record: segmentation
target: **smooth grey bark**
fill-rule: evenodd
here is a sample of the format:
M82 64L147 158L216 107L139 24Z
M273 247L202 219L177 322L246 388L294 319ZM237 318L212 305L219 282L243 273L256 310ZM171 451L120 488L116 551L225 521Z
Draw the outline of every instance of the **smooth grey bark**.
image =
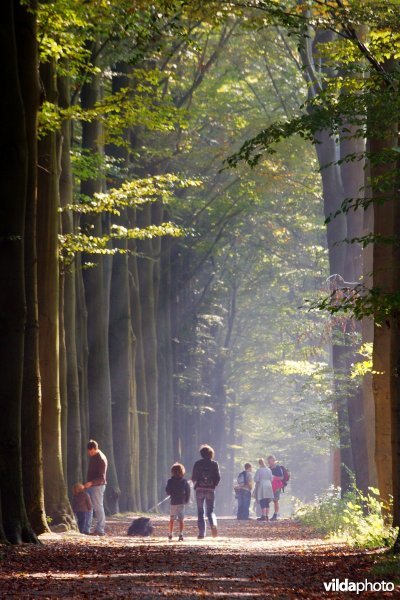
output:
M148 407L143 342L142 319L142 310L139 289L139 278L136 251L137 253L137 246L135 241L131 240L129 244L130 253L128 261L129 266L130 284L131 312L133 334L136 342L134 358L135 360L135 381L136 387L137 409L136 417L138 434L138 445L140 461L140 480L138 484L140 496L140 505L142 510L145 510L151 506L148 497L148 479L150 475L148 468L149 445L149 441L147 433L148 429ZM135 210L129 209L129 225L132 228L137 226Z
M107 484L105 498L106 510L112 514L120 511L118 502L120 491L115 464L112 428L112 407L108 339L109 295L111 276L108 258L97 255L95 260L96 266L84 269L83 275L87 313L88 366L89 428L89 436L96 440L108 459ZM82 148L95 156L103 151L101 141L101 126L98 120L82 123ZM91 109L101 96L99 75L94 75L82 86L81 101L83 109ZM89 215L82 216L82 226L88 234L101 237L108 227L103 228L102 215ZM103 183L100 177L81 182L81 193L89 197L96 193L103 191ZM92 261L93 256L83 258Z
M111 386L113 402L112 406L113 426L113 438L118 441L115 446L115 457L118 479L121 483L120 511L137 510L135 499L135 478L134 473L138 466L138 457L132 454L132 438L135 432L131 428L131 416L136 410L136 401L132 379L134 375L133 353L132 346L134 341L131 320L131 310L128 265L128 258L126 254L114 255L111 285L109 333L110 367ZM127 250L127 242L123 241L116 244L120 248ZM121 223L126 224L126 220L122 216Z
M86 447L89 436L89 402L88 379L88 357L89 353L87 333L87 313L83 278L82 263L82 258L79 253L75 258L75 262L76 268L74 272L76 295L76 302L75 306L76 312L76 346L78 377L79 393L79 405L81 437L81 445L82 477L84 477L87 471L87 451Z
M154 283L154 276L155 260L151 240L138 241L139 255L137 260L138 268L139 291L142 317L141 321L144 363L147 397L148 419L148 427L147 431L149 452L148 459L149 478L148 483L148 501L151 506L155 505L159 501L158 494L158 478L159 472L157 462L158 428L158 385L157 362L157 347L156 314L155 310L156 302ZM152 224L151 215L151 205L147 202L137 214L138 227L146 227Z
M348 235L348 225L346 217L341 211L341 206L345 196L345 189L342 177L341 166L337 163L341 157L339 139L332 135L327 129L315 132L314 137L315 147L321 174L323 192L324 214L328 220L327 227L327 235L330 275L338 275L345 281L347 266L347 261L350 257L344 241ZM341 326L332 319L332 365L334 373L335 406L337 413L340 444L340 481L342 494L348 490L351 484L351 475L354 471L354 464L351 440L349 412L349 394L344 389L343 382L348 374L349 360L349 348ZM308 85L309 101L323 91L324 84L319 74L329 72L319 54L319 46L332 41L335 36L334 32L317 30L314 36L310 29L309 36L304 41L300 53L304 70L304 76Z
M121 251L113 257L110 294L109 338L110 372L112 397L113 439L119 441L115 446L115 458L118 478L121 488L120 511L138 510L138 506L140 457L138 453L137 434L137 419L135 365L136 342L132 327L130 278L129 273L128 240L122 239L113 241L113 247ZM127 65L119 63L115 67L112 83L112 92L117 94L121 88L129 87L130 82L127 76L129 69ZM121 167L129 168L129 153L126 147L110 144L106 150L108 154L118 159ZM114 217L113 222L129 229L128 216L128 209L120 207L120 214ZM118 176L114 176L111 187L118 187L122 182ZM127 129L123 134L124 141L129 142L129 133Z
M82 440L80 394L77 348L77 308L76 274L77 258L64 258L61 270L61 289L63 293L63 324L65 352L65 381L67 404L66 438L67 442L67 476L69 491L75 482L83 481L82 458ZM60 189L60 205L63 210L61 217L61 232L65 235L75 233L74 216L71 210L66 208L74 203L72 168L70 155L71 151L72 125L70 120L64 120L62 126L62 143ZM67 77L63 77L58 80L59 98L60 107L67 108L70 104L71 90L70 82Z
M173 461L173 451L172 447L174 402L173 401L173 358L171 322L171 287L170 238L164 237L161 243L160 276L160 287L161 293L158 305L157 320L158 350L158 365L160 408L159 420L162 425L160 433L158 451L158 462L160 466L160 472L166 476ZM165 215L164 220L168 221L168 215Z
M43 405L42 416L45 503L47 515L51 517L54 525L62 524L66 527L75 528L75 521L68 499L62 464L61 415L59 357L59 277L58 244L59 220L59 164L60 138L55 132L50 132L39 142L38 163L38 234L37 238L38 260L38 281L39 327L40 342L39 347ZM41 77L48 100L53 102L57 102L56 68L53 60L41 66Z
M356 390L349 396L348 407L350 434L356 484L359 489L367 493L370 486L375 486L374 466L367 458L369 445L367 417L365 411L364 393L368 393L365 383L357 386ZM342 129L340 147L340 157L343 162L340 167L343 186L344 198L356 200L364 197L365 173L365 139L359 135L357 126L346 123ZM356 238L360 238L363 233L364 214L362 209L348 211L346 216L347 228L346 258L345 263L344 279L352 284L362 283L363 278L363 252L359 242L351 242ZM350 324L354 331L347 344L348 348L346 371L346 376L351 380L352 365L355 360L363 360L358 354L362 333L362 323L353 320ZM357 155L359 160L347 161L346 157Z

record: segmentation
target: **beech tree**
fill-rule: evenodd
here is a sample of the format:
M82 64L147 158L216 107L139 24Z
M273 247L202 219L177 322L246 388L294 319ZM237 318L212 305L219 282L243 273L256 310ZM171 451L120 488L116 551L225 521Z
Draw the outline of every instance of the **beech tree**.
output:
M37 280L36 224L37 210L37 127L39 103L39 84L36 12L37 2L31 2L28 7L15 3L15 23L21 90L24 106L28 153L27 196L25 215L24 246L24 270L26 305L26 318L24 348L24 365L21 416L22 472L25 504L29 520L34 530L38 534L48 530L44 509L42 444L41 427L41 393L39 359L39 338Z
M31 128L35 120L35 94L28 96L33 104L25 115L22 91L26 92L28 82L25 67L19 61L28 48L32 50L31 22L26 6L21 14L18 4L10 0L4 4L1 26L1 42L4 59L2 64L7 83L7 88L1 99L2 128L3 132L1 150L1 171L3 182L3 193L1 213L1 259L0 263L1 295L1 361L5 371L1 379L0 400L3 413L1 432L0 488L1 492L1 538L12 543L37 542L26 513L23 491L21 452L21 400L23 381L25 327L27 318L24 271L24 231L29 189L29 211L33 210L31 158L28 150L32 149ZM36 498L29 494L31 510Z

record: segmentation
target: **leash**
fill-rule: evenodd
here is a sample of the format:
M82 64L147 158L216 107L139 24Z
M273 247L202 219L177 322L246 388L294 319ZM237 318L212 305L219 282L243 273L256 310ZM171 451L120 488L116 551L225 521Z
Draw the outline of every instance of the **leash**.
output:
M167 500L171 497L169 495L157 504L146 510L148 511L145 512L151 512L155 509L157 508Z

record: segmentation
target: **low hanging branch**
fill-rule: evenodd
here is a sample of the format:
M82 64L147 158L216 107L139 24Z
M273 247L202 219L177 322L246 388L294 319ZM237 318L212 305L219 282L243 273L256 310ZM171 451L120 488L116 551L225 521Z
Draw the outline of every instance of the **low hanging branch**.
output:
M90 214L107 213L118 216L125 207L133 207L139 210L145 203L160 201L165 204L172 203L177 189L193 186L200 186L203 182L183 178L173 174L167 174L129 181L124 183L118 188L111 189L106 193L98 193L90 197L80 197L80 203L68 205L59 210ZM90 231L80 231L59 236L60 259L64 263L70 263L78 252L83 252L90 254L105 254L110 255L129 252L127 249L112 247L111 242L117 239L136 239L140 240L163 236L179 237L185 235L185 230L171 222L164 222L157 225L152 225L142 228L126 228L120 225L112 224L109 233L101 236L93 236Z
M84 252L88 254L103 255L125 254L132 252L125 248L114 247L110 246L110 241L118 239L136 239L140 240L153 238L163 236L179 237L184 235L184 230L176 226L170 222L165 222L158 225L151 225L145 228L139 228L137 227L130 229L117 225L112 225L110 234L101 236L94 236L81 232L62 235L59 235L59 246L60 258L63 263L70 263L78 252Z
M316 310L327 311L333 315L341 313L357 320L361 320L365 317L374 317L375 323L380 325L387 324L391 317L398 317L400 314L400 292L386 292L377 287L368 289L362 284L357 284L352 288L340 289L336 289L325 297L307 302L309 310Z

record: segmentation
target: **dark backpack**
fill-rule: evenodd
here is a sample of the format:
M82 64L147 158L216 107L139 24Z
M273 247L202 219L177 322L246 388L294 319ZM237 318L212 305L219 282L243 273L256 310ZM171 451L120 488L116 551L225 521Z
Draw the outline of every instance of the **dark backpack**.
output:
M134 536L146 537L151 535L154 529L150 518L141 517L133 520L133 521L128 530L127 535Z
M279 465L282 470L283 474L283 481L282 479L283 485L283 491L287 484L290 479L290 473L283 465Z
M201 468L198 479L197 478L197 483L196 487L211 488L215 488L214 483L212 477L212 465L210 462L210 465L202 465Z
M245 470L238 474L237 481L238 486L242 486L248 484L247 473Z

